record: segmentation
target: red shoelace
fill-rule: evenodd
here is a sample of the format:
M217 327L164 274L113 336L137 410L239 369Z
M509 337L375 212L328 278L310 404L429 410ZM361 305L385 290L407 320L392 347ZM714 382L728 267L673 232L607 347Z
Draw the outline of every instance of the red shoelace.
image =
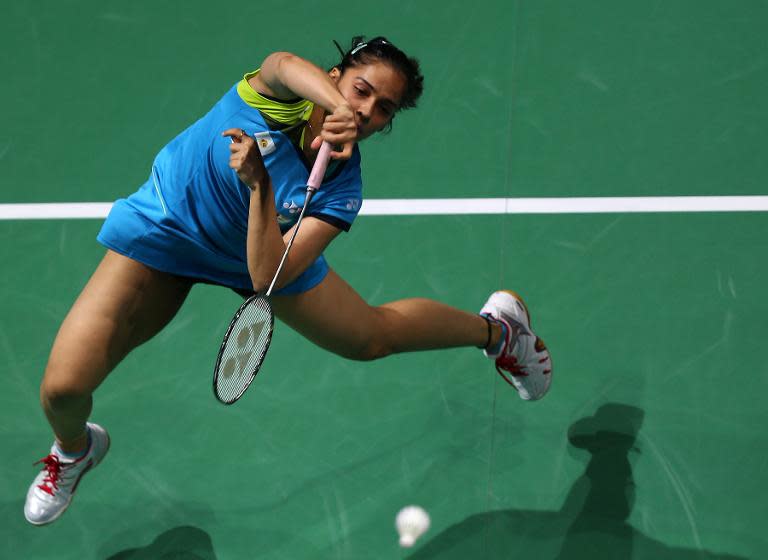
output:
M45 465L44 469L48 472L42 483L37 487L45 492L53 496L55 490L58 490L58 482L60 475L62 464L57 456L53 454L50 454L33 464L37 465L41 463Z

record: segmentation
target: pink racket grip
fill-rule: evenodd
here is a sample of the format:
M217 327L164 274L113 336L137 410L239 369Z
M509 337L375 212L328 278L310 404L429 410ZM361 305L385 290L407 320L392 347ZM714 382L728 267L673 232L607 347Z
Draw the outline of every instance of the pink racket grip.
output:
M318 153L307 183L308 188L312 190L317 190L321 183L329 162L331 150L331 146L328 142L323 141Z

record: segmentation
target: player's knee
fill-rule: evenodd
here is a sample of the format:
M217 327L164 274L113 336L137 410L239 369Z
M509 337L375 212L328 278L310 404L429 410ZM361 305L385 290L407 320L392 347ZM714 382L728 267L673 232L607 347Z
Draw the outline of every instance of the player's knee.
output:
M387 320L387 316L383 313L381 308L370 308L374 311L367 329L367 336L359 342L355 359L362 361L371 361L383 358L396 352L393 342L394 338L391 332L391 326Z
M393 350L381 340L373 340L365 347L363 361L371 361L383 358L392 354Z
M40 396L41 402L46 409L53 410L64 410L83 401L91 396L91 392L87 389L74 382L68 380L46 375L40 387Z
M360 341L354 348L350 348L340 354L348 359L359 361L373 361L387 356L393 353L392 349L383 341L379 339L373 338L368 340Z

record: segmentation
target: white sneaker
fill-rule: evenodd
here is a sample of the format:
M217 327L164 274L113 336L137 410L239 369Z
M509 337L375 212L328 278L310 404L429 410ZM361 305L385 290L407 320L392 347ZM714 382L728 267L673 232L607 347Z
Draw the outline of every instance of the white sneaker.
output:
M66 509L69 505L80 480L84 474L101 462L109 449L110 441L107 431L97 424L87 423L90 436L90 445L86 454L75 462L66 462L57 455L55 445L51 448L50 454L37 462L44 464L43 470L39 473L28 490L24 511L27 521L35 525L44 525L57 519Z
M531 329L529 312L519 295L510 291L497 291L492 294L479 313L503 324L507 327L507 336L498 354L494 354L484 351L485 355L495 360L496 369L502 378L517 389L521 398L525 400L537 400L544 396L550 387L552 375L551 357L544 343Z

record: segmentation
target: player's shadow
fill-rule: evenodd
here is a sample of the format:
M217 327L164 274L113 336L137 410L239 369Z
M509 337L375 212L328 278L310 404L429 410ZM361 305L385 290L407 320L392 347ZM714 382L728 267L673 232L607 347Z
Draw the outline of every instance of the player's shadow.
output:
M211 538L204 530L191 526L179 526L164 532L154 539L152 543L144 547L127 549L110 556L106 560L216 560L216 555L214 551Z
M560 511L502 510L473 515L435 536L408 558L412 560L437 559L498 559L519 557L564 560L590 559L643 560L744 560L734 556L668 546L644 534L627 523L634 504L634 483L630 458L637 452L636 441L644 416L642 409L621 404L609 403L600 407L593 416L576 421L569 429L568 438L572 448L587 450L590 455L585 471L572 487Z

